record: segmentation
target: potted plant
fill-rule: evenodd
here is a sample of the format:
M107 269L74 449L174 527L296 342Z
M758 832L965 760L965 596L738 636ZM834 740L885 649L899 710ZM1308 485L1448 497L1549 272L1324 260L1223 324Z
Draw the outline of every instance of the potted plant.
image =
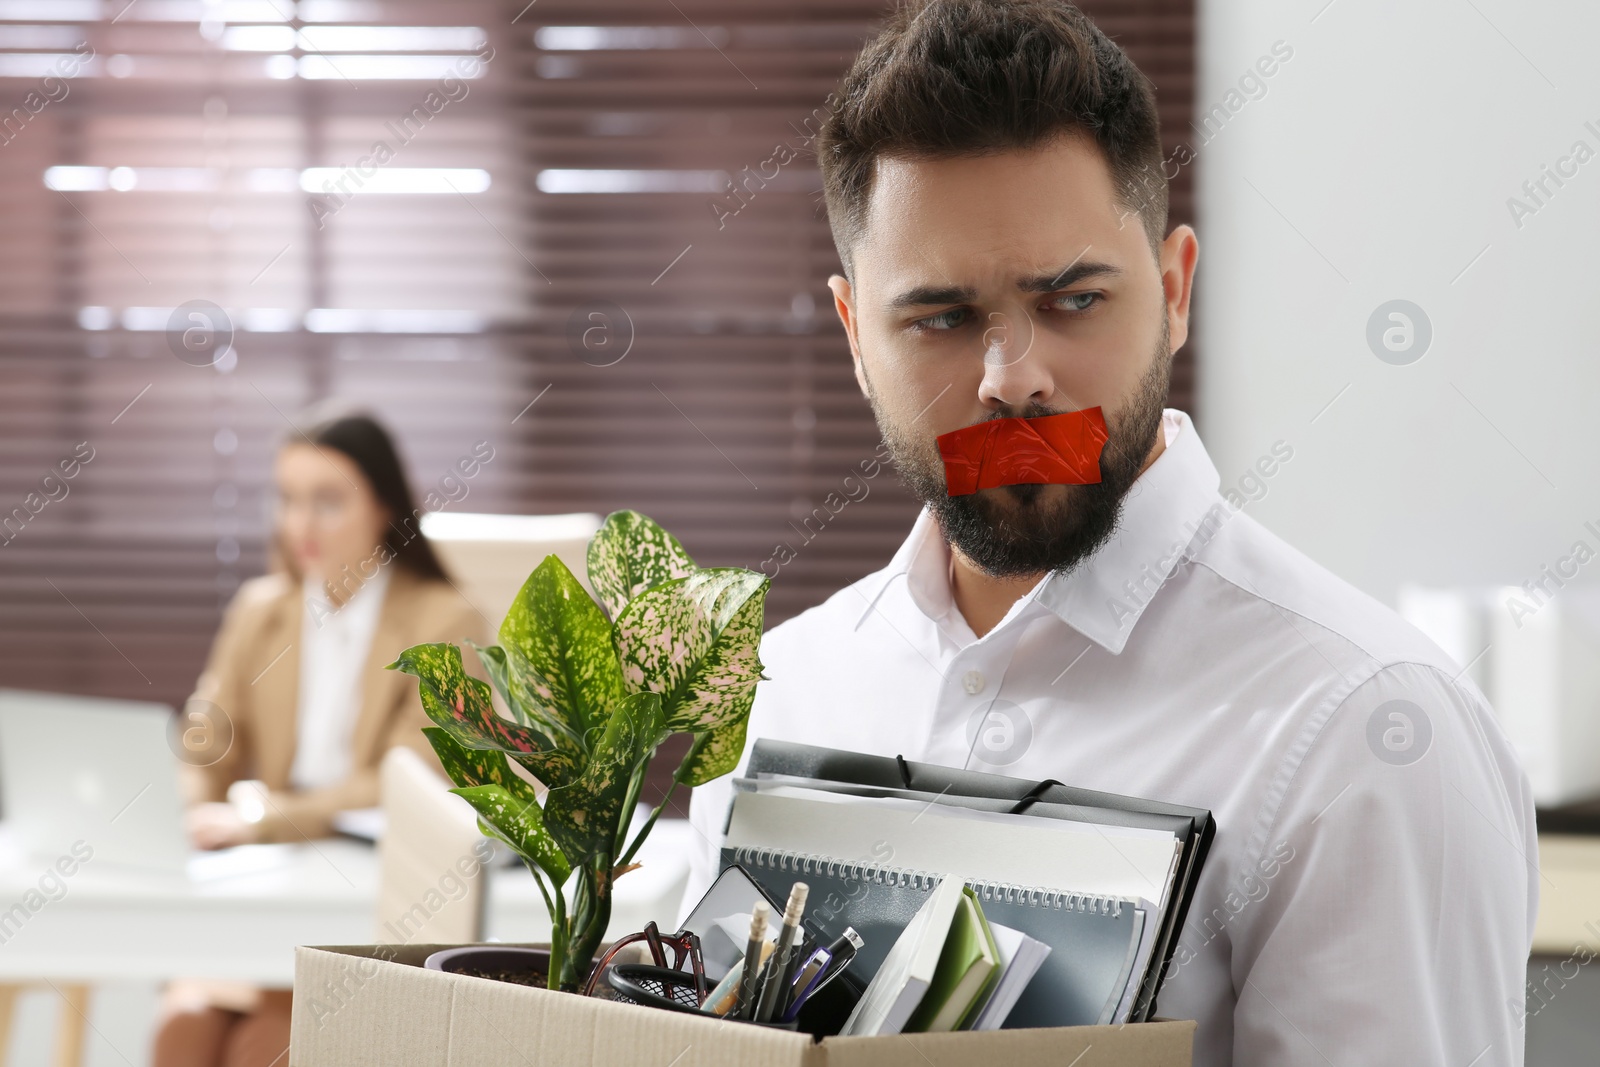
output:
M585 979L609 922L614 881L637 865L634 858L677 785L697 786L732 770L741 756L756 684L762 676L758 650L768 578L741 568L699 568L673 535L643 515L623 510L610 515L588 544L586 564L595 601L558 557L548 556L525 582L498 631L499 645L473 648L511 717L496 712L488 684L465 673L460 649L449 642L408 647L390 667L417 676L423 705L433 725L423 729L459 794L477 810L481 831L506 843L528 865L553 920L547 982L551 989L576 990ZM694 738L668 792L630 841L627 836L649 764L659 744L678 732Z

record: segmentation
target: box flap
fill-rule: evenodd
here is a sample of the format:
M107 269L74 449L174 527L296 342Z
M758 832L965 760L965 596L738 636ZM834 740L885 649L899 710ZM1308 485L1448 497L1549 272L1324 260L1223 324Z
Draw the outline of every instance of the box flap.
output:
M814 1042L806 1035L722 1021L423 969L420 962L444 945L297 948L290 1067L404 1063L411 1067L501 1067L523 1061L545 1067L675 1063L679 1067L793 1067Z
M297 948L289 1067L505 1067L522 1063L550 1067L924 1067L963 1064L995 1064L1017 1067L1190 1067L1195 1022L1187 1020L1122 1025L825 1039L818 1044L805 1035L427 970L422 961L445 945L365 946Z

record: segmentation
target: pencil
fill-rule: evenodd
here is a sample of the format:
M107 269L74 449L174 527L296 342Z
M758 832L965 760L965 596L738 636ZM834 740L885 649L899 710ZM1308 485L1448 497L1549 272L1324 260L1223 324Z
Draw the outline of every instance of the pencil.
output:
M760 963L764 958L762 947L767 944L766 933L770 908L766 901L759 901L754 905L744 959L743 975L738 988L737 1000L731 1012L733 1018L753 1019L757 996L757 982L760 971Z

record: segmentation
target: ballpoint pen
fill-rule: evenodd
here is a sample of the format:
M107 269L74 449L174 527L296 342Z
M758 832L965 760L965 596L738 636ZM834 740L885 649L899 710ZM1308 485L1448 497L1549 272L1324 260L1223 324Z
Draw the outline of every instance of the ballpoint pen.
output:
M760 1022L770 1022L780 1010L780 1001L785 999L788 981L792 980L795 966L796 944L799 939L800 923L808 893L808 885L803 882L794 882L785 910L777 945L767 972L754 1019Z
M828 948L818 947L811 952L806 961L798 970L791 986L787 1001L776 1017L781 1021L786 1022L794 1020L809 997L820 985L822 974L832 958Z
M853 927L847 927L842 933L828 948L831 958L820 978L818 988L833 980L850 962L863 945L864 941Z

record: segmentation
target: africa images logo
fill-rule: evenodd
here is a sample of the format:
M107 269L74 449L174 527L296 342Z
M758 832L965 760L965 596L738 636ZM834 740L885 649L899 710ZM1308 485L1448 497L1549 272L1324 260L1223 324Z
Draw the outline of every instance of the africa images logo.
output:
M1369 748L1380 760L1391 765L1402 766L1417 762L1426 754L1431 742L1432 732L1430 719L1420 706L1407 700L1397 699L1380 704L1369 716L1366 731Z

